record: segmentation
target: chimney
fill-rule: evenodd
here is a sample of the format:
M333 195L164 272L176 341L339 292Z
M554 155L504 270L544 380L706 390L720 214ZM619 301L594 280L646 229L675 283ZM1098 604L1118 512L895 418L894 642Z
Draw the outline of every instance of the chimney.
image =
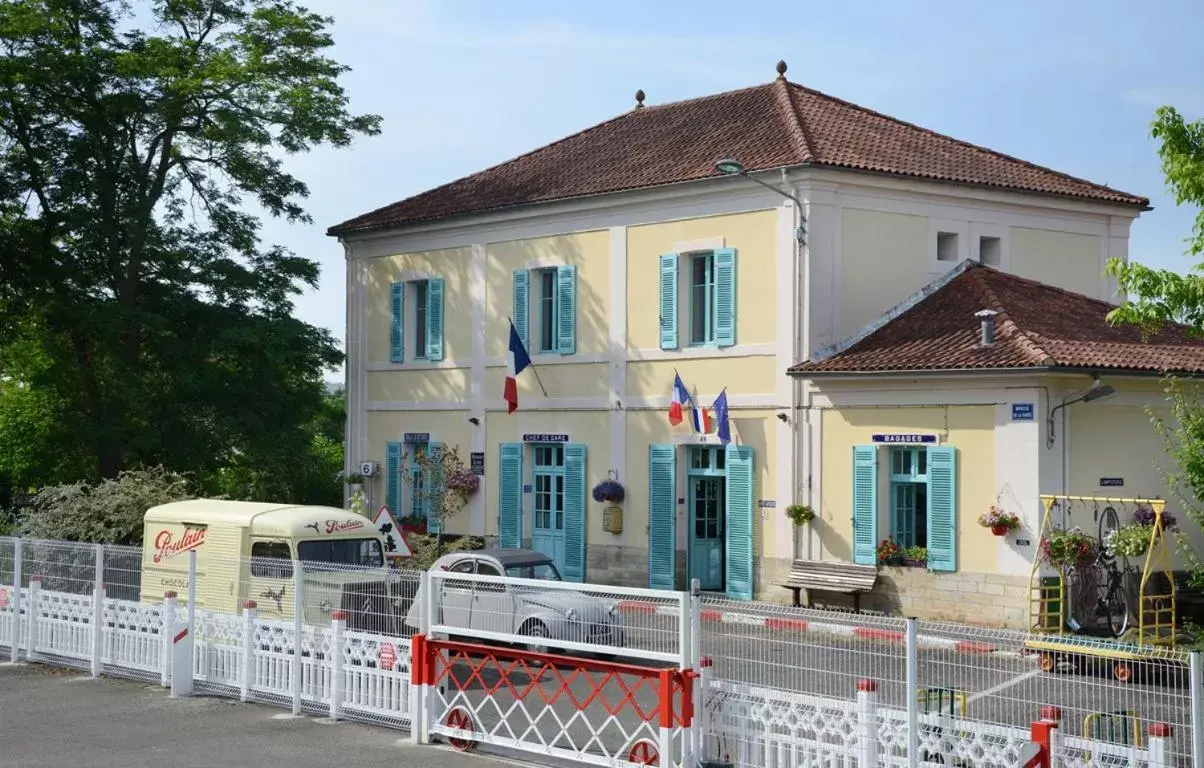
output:
M980 318L981 322L981 332L980 345L984 347L992 346L995 342L995 323L994 318L998 311L988 309L984 309L975 313L976 317Z

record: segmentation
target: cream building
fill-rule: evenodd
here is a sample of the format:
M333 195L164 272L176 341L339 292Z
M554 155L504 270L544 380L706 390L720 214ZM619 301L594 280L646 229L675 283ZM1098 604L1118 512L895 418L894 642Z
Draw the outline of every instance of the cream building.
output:
M683 102L645 107L643 92L627 113L510 161L331 227L347 252L348 470L370 461L382 468L368 483L372 504L387 503L399 516L422 515L405 480L414 451L456 449L481 461L484 483L464 513L447 522L447 532L536 547L553 555L567 578L671 588L697 576L705 588L741 599L783 592L774 586L795 556L848 558L837 530L798 537L783 509L795 501L847 516L832 479L816 461L822 439L840 429L826 422L813 384L785 371L861 328L966 259L1105 300L1115 291L1101 269L1110 256L1126 257L1129 226L1148 201L931 132L787 81L784 63L771 83ZM706 409L724 391L730 408L731 443L667 420L675 372ZM519 376L520 408L510 415L502 398L510 318L523 337L536 369ZM622 531L608 532L590 489L612 476L626 488Z

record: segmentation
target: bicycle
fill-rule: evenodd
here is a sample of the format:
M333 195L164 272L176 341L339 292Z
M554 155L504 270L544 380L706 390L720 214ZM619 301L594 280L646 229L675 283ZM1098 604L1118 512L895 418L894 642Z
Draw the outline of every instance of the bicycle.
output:
M1107 546L1108 536L1120 528L1118 515L1112 506L1107 506L1099 520L1098 531L1099 542L1096 563L1104 573L1105 579L1098 585L1095 612L1097 616L1106 618L1108 628L1114 638L1122 637L1128 627L1130 610L1127 592L1124 585L1125 576L1132 571L1126 556L1112 553Z

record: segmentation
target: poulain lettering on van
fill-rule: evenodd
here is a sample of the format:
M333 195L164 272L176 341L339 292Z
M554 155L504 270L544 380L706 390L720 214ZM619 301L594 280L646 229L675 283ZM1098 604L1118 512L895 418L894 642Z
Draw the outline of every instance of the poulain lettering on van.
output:
M157 534L154 541L155 553L151 559L156 564L175 556L198 548L204 544L208 528L186 528L179 539L174 538L172 532L168 529L164 529Z
M325 532L329 534L342 531L358 529L364 527L364 522L359 520L340 521L334 520L327 520L325 524Z

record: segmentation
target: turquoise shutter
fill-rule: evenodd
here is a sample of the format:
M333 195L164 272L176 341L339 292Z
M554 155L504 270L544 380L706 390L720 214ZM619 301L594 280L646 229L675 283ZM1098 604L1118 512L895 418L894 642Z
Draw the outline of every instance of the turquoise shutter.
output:
M386 504L393 515L397 518L401 518L402 460L403 451L402 443L391 441L387 443L385 472L386 480Z
M649 458L648 536L649 542L649 588L674 590L676 581L676 505L675 490L676 468L676 445L649 445Z
M854 563L876 565L877 557L877 446L854 446L853 501L853 541Z
M439 361L444 357L443 343L444 339L444 280L440 278L429 278L427 287L426 305L426 360Z
M585 481L587 446L583 444L567 444L564 448L564 580L574 582L584 582L586 561L586 485Z
M530 352L529 331L529 303L530 273L525 270L514 270L513 275L513 314L512 319L516 330L525 348Z
M928 447L928 488L927 533L928 569L935 571L956 571L957 512L956 463L956 449L949 447Z
M507 443L500 445L499 485L499 525L498 546L502 548L516 548L521 546L522 524L522 457L523 447L521 443Z
M404 312L405 282L391 282L391 315L390 338L390 361L394 363L401 363L404 359Z
M714 250L715 289L714 316L716 346L721 347L734 346L736 337L736 251L730 247Z
M726 575L727 597L736 600L751 600L753 596L753 542L754 538L753 497L753 477L754 465L752 448L728 443L726 447Z
M678 255L674 253L660 254L660 304L659 308L660 338L661 350L667 350L676 349L678 345L678 315L677 311L678 297Z
M429 471L426 479L427 485L427 498L424 511L427 524L428 533L435 535L441 533L443 521L440 516L441 511L434 508L440 504L442 498L441 493L443 482L443 470L442 461L444 450L444 443L430 442L427 446L427 453L429 464Z
M575 354L576 349L576 304L575 295L576 283L575 266L559 266L557 270L557 336L556 343L558 352L563 355Z

